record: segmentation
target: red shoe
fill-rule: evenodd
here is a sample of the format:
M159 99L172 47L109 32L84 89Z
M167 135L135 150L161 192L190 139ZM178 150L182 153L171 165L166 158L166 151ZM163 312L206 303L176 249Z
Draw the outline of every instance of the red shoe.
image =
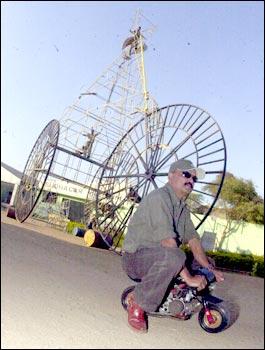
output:
M136 331L146 333L147 331L147 324L146 315L143 309L135 302L134 296L131 292L127 297L128 307L127 306L128 316L128 322L131 327Z

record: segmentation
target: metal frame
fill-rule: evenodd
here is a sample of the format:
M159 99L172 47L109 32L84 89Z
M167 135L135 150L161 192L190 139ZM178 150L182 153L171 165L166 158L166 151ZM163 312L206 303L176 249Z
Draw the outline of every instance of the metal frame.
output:
M226 168L226 147L220 127L208 112L196 106L188 104L175 104L160 108L148 92L144 60L147 38L155 27L147 20L149 28L144 31L140 22L147 19L138 11L131 35L125 40L121 54L88 88L83 90L71 106L66 108L60 121L51 121L44 129L34 146L25 167L15 206L18 220L23 222L33 213L49 175L52 181L58 179L77 185L88 190L83 222L89 225L92 221L95 228L110 247L109 241L104 238L108 232L115 240L111 248L116 252L120 239L126 232L128 220L142 198L166 181L168 168L173 159L184 158L191 159L195 164L206 168L207 181L198 182L193 192L203 198L208 207L202 219L192 210L193 206L201 204L201 199L191 198L189 204L191 212L199 221L195 228L199 228L211 211L218 198L223 184ZM37 142L47 133L50 125L56 125L57 131L55 141L47 140L42 148L52 149L52 155L49 159L48 167L31 168L32 159L34 155L38 158L41 153ZM206 185L216 186L216 195L207 192L202 188ZM29 200L26 207L23 203L23 193L26 187ZM42 180L33 186L31 185L39 176ZM218 174L222 175L217 182L212 178ZM124 205L123 213L118 209Z

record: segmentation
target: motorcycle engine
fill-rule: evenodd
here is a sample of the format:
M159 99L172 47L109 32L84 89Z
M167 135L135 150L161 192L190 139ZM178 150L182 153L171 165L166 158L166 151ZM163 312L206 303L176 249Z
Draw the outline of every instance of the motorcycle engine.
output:
M170 292L166 300L159 309L159 313L164 315L168 315L177 317L184 314L184 315L189 316L193 313L197 311L201 308L201 303L197 301L189 288L179 286L179 285L175 284L173 289Z
M175 315L179 314L183 312L185 308L185 305L183 301L181 300L173 300L169 303L168 308L168 312L173 315Z
M186 300L187 294L186 296L186 291L182 289L177 286L174 286L174 287L170 292L166 300L159 309L159 313L164 314L175 316L182 313L185 309L185 303L190 300Z

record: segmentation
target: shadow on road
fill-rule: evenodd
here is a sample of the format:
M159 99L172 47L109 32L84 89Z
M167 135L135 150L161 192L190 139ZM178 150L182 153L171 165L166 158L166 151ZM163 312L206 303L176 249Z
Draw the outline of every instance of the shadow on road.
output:
M235 298L235 297L230 296L226 296L225 305L225 307L228 311L230 315L230 320L229 325L225 328L230 328L237 320L239 316L240 312L240 307L238 303Z

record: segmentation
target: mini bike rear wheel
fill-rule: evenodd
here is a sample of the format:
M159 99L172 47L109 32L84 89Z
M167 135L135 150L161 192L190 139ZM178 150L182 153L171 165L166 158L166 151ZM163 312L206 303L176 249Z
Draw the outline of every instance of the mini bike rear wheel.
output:
M128 303L127 298L128 294L132 292L134 290L135 286L131 286L127 288L123 291L123 292L121 296L121 303L124 309L127 311Z
M229 324L229 315L227 311L218 305L210 304L208 308L214 321L215 322L210 322L207 316L204 308L203 307L199 313L198 318L198 320L200 325L206 332L213 333L217 333L223 331Z

